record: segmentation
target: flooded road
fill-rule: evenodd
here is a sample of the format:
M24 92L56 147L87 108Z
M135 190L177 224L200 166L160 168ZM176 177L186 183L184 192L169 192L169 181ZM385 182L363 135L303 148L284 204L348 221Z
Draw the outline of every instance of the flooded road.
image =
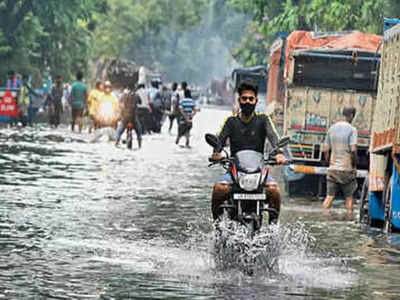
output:
M209 202L212 185L222 173L223 169L206 167L210 149L203 139L204 132L216 132L228 112L205 108L195 117L191 150L174 145L174 136L165 133L143 137L143 149L130 151L122 145L117 149L109 142L89 143L90 135L71 134L66 127L54 130L44 127L28 128L20 131L4 129L0 131L0 299L396 299L400 294L400 280L398 276L400 252L377 232L367 232L355 222L347 220L342 206L327 214L322 212L319 201L285 199L279 227L272 228L266 233L274 242L278 271L271 273L262 262L255 276L248 276L237 267L223 268L216 265L213 228L211 224Z

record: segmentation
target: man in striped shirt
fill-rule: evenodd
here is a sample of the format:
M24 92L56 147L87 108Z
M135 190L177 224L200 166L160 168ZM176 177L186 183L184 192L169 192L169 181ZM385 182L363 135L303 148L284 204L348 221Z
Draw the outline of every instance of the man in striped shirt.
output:
M186 148L190 148L189 141L190 143L190 131L192 127L192 119L194 115L195 115L197 111L194 100L192 99L190 90L186 89L184 92L184 98L179 101L179 110L178 125L179 123L178 131L178 135L176 139L176 144L178 145L181 137L184 136L186 137Z

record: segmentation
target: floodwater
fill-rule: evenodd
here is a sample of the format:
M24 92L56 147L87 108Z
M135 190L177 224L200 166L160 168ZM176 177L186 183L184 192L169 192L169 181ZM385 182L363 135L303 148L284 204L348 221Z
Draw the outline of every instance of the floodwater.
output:
M352 220L348 220L341 204L329 214L321 212L320 203L306 199L296 200L285 197L279 226L264 229L256 241L249 241L239 233L233 233L232 241L239 243L247 242L247 249L256 259L255 273L246 272L246 261L240 259L233 249L222 254L216 251L217 245L210 217L210 196L212 185L224 171L218 167L208 168L207 158L211 150L203 138L205 132L215 132L229 112L209 108L205 108L195 117L191 150L174 145L174 136L167 133L164 126L162 134L145 136L142 150L127 150L123 144L117 149L110 142L89 143L89 134L71 134L65 126L53 131L45 126L23 129L1 129L0 135L0 299L398 299L400 292L399 264L400 256L395 237L389 240L379 232L368 231ZM281 173L277 169L277 180Z

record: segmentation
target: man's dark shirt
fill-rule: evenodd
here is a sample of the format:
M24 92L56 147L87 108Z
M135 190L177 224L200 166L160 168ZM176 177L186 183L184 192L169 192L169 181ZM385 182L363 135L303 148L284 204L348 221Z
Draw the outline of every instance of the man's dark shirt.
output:
M227 118L218 134L218 136L223 146L225 146L227 140L229 137L230 143L231 156L234 156L238 151L245 150L254 150L261 153L264 153L264 149L265 139L267 138L274 149L279 141L279 136L272 121L268 115L256 113L248 124L244 122L238 116L234 115Z
M122 112L122 116L124 120L135 122L136 120L136 113L137 105L142 103L140 96L136 93L128 92L130 93L125 93L121 98L122 105L123 107Z
M57 106L60 106L62 103L63 92L64 92L63 88L61 85L60 87L54 86L51 91L49 99L49 102Z

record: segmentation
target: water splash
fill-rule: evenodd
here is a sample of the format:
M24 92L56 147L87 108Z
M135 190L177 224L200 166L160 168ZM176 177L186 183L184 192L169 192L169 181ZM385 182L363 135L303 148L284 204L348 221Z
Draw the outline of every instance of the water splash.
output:
M251 274L275 276L280 273L279 258L295 252L297 256L303 256L314 240L301 223L297 223L284 227L273 225L264 228L255 234L246 227L232 221L224 220L219 225L214 234L215 244L213 251L215 257L217 269L224 270L232 269L239 270L246 274Z
M346 260L332 253L327 253L319 249L317 241L306 227L305 223L297 222L292 224L264 226L255 236L245 227L236 222L225 219L219 223L218 228L205 233L204 226L198 223L189 226L187 234L188 238L184 246L200 257L203 263L208 262L208 267L212 275L213 279L221 283L227 282L241 284L242 280L263 285L278 282L282 285L295 288L301 286L305 288L317 287L332 289L352 287L357 283L358 279L357 273L347 265Z

